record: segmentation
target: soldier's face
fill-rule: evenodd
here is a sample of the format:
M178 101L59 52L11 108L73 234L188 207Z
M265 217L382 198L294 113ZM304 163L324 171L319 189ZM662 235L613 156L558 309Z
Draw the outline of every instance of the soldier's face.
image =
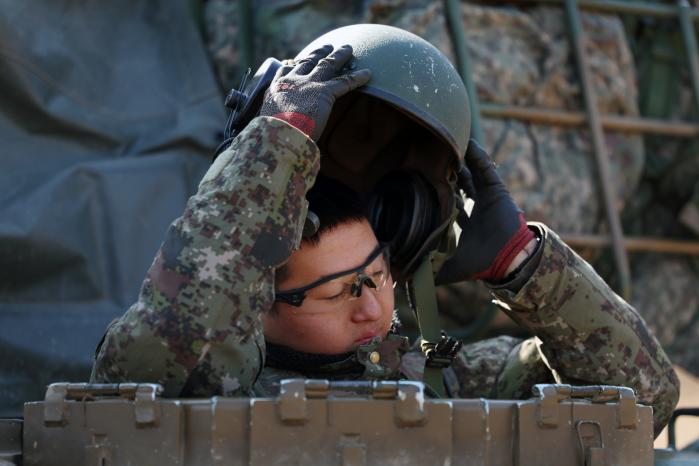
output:
M384 286L378 291L362 284L362 294L351 300L334 301L335 292L321 290L310 298L311 292L299 308L285 303L276 303L277 313L263 315L265 336L268 341L287 346L299 351L322 354L337 354L349 351L376 336L385 336L390 327L394 308L393 283L389 274ZM276 290L287 290L302 287L331 274L355 268L365 263L378 246L378 242L369 224L364 221L344 224L321 235L319 244L315 246L303 243L300 249L292 254L287 265L287 278L276 284ZM366 274L376 274L376 265L369 265Z

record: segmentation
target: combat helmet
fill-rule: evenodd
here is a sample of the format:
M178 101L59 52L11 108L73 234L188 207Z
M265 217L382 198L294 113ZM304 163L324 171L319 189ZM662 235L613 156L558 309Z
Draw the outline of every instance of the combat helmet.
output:
M326 43L338 47L347 43L353 47L353 56L346 70L368 68L373 74L368 84L338 99L318 144L321 151L321 172L350 186L367 200L371 222L380 240L390 243L394 280L408 279L426 253L439 249L442 258L448 257L455 244L451 227L461 200L457 190L469 176L463 160L469 138L471 117L467 92L459 75L445 55L425 40L405 30L379 24L357 24L330 31L311 42L294 58L298 61ZM217 150L216 155L225 150L234 138L259 112L264 94L281 62L269 57L251 78L244 77L239 90L232 89L226 99L226 105L232 108L224 134L224 140ZM316 227L310 212L304 233L312 234Z
M456 183L458 173L464 170L463 158L469 140L470 124L470 109L466 89L458 73L444 54L431 44L414 34L398 28L376 24L357 24L336 29L321 36L305 47L295 58L300 59L327 43L337 47L349 43L353 48L353 58L348 65L349 69L369 68L373 76L368 84L340 99L335 105L326 129L318 143L322 153L321 171L332 177L337 178L368 197L371 219L380 240L392 241L392 254L400 276L409 276L426 252L438 248L450 232L458 201Z
M353 58L349 65L352 70L366 68L372 71L371 81L357 91L369 95L388 103L416 120L432 131L452 148L456 160L462 158L468 144L470 123L470 109L467 93L459 74L444 54L431 44L418 36L402 29L381 24L356 24L332 30L316 39L308 45L295 58L300 59L327 43L337 47L346 44L353 46Z

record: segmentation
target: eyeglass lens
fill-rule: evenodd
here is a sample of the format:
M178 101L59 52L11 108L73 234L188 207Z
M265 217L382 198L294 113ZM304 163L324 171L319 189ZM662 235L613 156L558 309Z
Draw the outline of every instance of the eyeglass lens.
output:
M387 282L389 274L389 267L385 252L379 255L368 265L363 270L356 272L351 272L346 275L324 283L307 291L305 299L330 300L337 300L344 301L358 298L361 294L361 289L365 284L376 291L380 291Z

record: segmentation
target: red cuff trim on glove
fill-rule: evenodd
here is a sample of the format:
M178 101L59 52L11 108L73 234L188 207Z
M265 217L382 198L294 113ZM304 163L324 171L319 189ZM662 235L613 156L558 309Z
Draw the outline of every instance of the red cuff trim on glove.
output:
M306 115L298 113L292 112L280 112L272 115L272 117L285 121L298 129L308 136L310 137L312 135L316 125L314 120Z
M526 222L522 213L519 214L520 225L517 231L499 252L491 265L486 270L475 275L473 278L477 280L482 280L497 281L503 279L508 268L519 252L523 250L528 243L535 237L534 233L528 228Z

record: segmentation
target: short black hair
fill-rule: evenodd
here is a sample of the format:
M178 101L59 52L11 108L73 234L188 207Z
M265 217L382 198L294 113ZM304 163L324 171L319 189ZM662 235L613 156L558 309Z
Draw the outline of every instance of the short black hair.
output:
M312 212L319 218L319 228L312 236L304 237L302 242L316 247L319 243L323 234L334 229L339 226L347 224L368 221L368 214L366 204L359 194L341 182L323 175L319 175L315 183L305 196L309 203L308 210ZM285 264L277 268L275 275L275 282L279 283L287 278L289 272Z
M368 220L368 214L366 204L362 199L359 194L341 182L319 174L314 185L308 192L306 197L309 203L308 209L319 218L319 228L315 234L302 240L314 246L318 244L322 235L340 225Z

